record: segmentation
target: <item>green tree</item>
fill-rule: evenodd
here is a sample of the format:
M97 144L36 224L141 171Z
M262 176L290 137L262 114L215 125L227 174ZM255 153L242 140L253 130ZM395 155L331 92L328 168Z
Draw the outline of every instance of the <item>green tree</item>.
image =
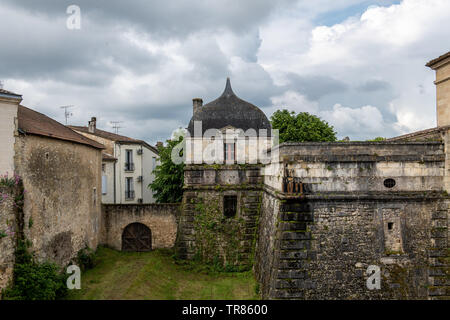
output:
M374 141L375 142L380 141L384 141L387 139L383 137L376 137L376 138L369 140L366 141Z
M279 130L279 143L288 142L302 142L311 141L315 142L336 141L336 133L333 127L329 125L326 121L322 120L318 117L305 112L301 112L296 115L295 112L286 110L277 110L271 117L272 128Z
M157 203L172 203L181 202L183 193L184 177L184 161L178 165L172 161L172 152L177 145L178 154L182 158L184 148L180 149L178 145L184 141L183 135L172 139L167 140L165 146L160 146L158 149L160 163L153 172L155 175L155 180L148 187L155 191L155 195Z

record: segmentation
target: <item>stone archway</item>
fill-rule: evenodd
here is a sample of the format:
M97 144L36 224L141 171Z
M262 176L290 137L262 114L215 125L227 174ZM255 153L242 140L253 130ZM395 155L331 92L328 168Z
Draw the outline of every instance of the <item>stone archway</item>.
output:
M127 225L123 231L122 236L122 251L139 251L137 252L150 251L152 248L152 242L151 229L143 224L139 223L132 223Z

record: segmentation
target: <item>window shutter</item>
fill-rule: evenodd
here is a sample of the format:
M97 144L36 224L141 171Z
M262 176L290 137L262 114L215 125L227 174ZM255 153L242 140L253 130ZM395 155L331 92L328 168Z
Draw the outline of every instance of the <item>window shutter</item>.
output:
M104 175L102 177L102 194L107 194L107 177L108 176Z

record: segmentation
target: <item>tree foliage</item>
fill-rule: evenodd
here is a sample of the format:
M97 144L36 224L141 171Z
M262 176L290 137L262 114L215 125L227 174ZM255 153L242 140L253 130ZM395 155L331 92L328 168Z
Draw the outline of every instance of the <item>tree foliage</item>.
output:
M295 112L286 110L277 110L271 117L272 128L279 130L279 143L288 142L303 142L310 141L317 142L336 141L336 133L333 127L331 126L325 121L314 115L305 112L301 112L296 115Z
M376 137L376 138L368 140L366 141L373 141L375 142L384 141L387 139L383 137Z
M183 193L184 177L184 160L181 164L177 164L172 161L171 154L174 147L183 142L183 137L181 136L172 140L167 140L165 146L161 146L158 148L160 163L154 171L155 179L149 186L155 193L156 201L159 203L172 203L181 202ZM182 156L182 151L180 151L180 156Z

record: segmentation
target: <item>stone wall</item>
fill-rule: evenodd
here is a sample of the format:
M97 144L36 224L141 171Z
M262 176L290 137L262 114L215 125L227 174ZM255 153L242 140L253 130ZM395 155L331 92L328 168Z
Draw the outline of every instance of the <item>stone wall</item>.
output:
M14 196L12 191L8 188L0 187L0 260L0 291L8 286L9 283L12 279L15 256L15 252L16 236L15 231L17 226L16 223L16 212L13 199Z
M261 224L257 249L255 272L260 283L264 298L299 299L423 299L449 296L447 230L448 200L438 197L432 198L419 195L407 197L392 196L388 199L368 197L362 200L357 197L321 198L317 197L291 198L283 198L265 191L261 215ZM366 287L367 269L371 264L381 268L381 290L370 290ZM433 223L433 219L439 222Z
M262 181L260 174L261 165L217 165L211 166L194 165L185 167L185 191L183 197L183 208L180 220L179 235L177 245L177 252L180 257L189 259L198 258L209 263L216 263L233 268L239 267L244 269L252 266L254 258L254 250L258 225L259 209L261 201ZM236 196L236 215L232 217L225 217L224 212L224 200L226 196Z
M180 211L180 204L132 204L128 205L116 204L105 204L102 206L103 210L102 243L117 250L122 250L122 234L125 227L132 223L138 222L143 224L150 228L152 237L152 248L170 248L174 246L177 234L177 221Z
M430 247L431 214L439 209L440 201L427 198L397 199L395 196L388 200L358 200L336 201L332 200L312 201L314 224L310 226L313 257L308 267L310 280L315 284L314 290L307 290L305 298L312 299L427 299L428 251ZM370 290L366 287L367 269L370 264L381 267L381 290Z
M25 191L24 218L24 234L32 243L32 250L39 261L49 260L64 266L75 256L79 250L87 246L95 249L99 242L101 219L101 150L84 145L61 140L32 135L17 137L15 147L15 158L16 170L23 180Z
M341 142L337 143L286 143L279 146L280 162L274 162L264 168L265 184L277 190L282 191L283 177L289 176L298 178L310 192L332 192L405 191L444 191L445 148L442 142ZM384 179L393 178L396 182L394 188L388 189L384 186Z
M446 153L442 142L355 142L349 143L293 143L283 144L279 147L280 161L264 167L264 187L255 265L255 271L264 298L297 299L435 299L450 298L449 279L450 274L448 240L449 199L444 182L446 163ZM371 264L381 268L381 290L369 290L366 285L367 269ZM291 180L303 183L303 194L285 187ZM396 179L396 185L392 188L387 188L382 181L388 178Z

